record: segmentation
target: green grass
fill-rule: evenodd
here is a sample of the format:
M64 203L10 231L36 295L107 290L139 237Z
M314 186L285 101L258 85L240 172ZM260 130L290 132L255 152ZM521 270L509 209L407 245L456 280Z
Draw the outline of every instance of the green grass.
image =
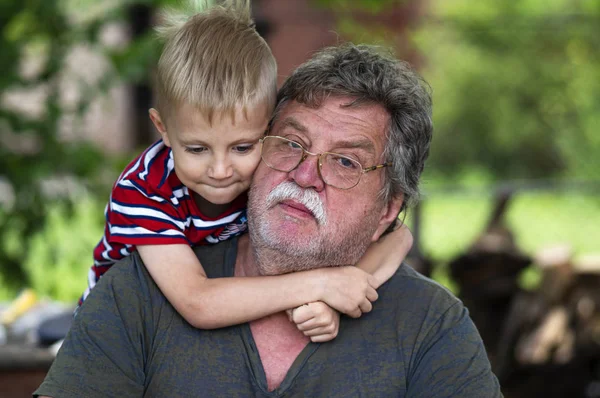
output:
M517 240L525 251L533 252L545 245L560 243L566 243L572 245L576 255L591 254L600 254L600 197L596 196L571 195L553 196L547 194L541 195L525 195L516 200L508 215L510 224L514 229Z
M514 198L506 214L506 222L515 235L518 246L528 254L533 254L543 247L559 243L566 243L572 246L576 255L600 253L600 198L591 195L523 193ZM423 202L422 227L423 234L422 238L423 250L437 261L445 261L466 250L482 231L486 224L493 206L492 198L454 195L430 197Z
M31 244L28 254L23 260L24 267L32 282L32 287L41 295L64 301L75 301L86 286L86 275L92 259L92 250L102 234L104 202L91 198L77 202L73 215L68 215L63 206L51 206L49 210L49 221L40 233L29 238ZM533 255L544 246L560 243L566 243L572 246L576 255L600 253L600 198L591 195L575 194L547 194L523 193L514 198L507 213L507 223L514 232L518 246L528 254ZM434 278L456 291L443 266L448 260L465 251L483 230L493 205L491 197L450 194L444 195L429 196L423 203L422 222L422 250L440 265L434 272ZM12 299L17 293L14 288L5 285L0 272L0 300ZM526 285L535 285L537 273L529 271L524 278ZM0 244L22 244L23 237L15 236L9 241ZM409 216L407 223L411 225Z
M542 248L557 244L568 244L573 248L575 257L587 254L600 254L600 200L599 196L577 194L522 193L513 198L507 211L505 221L514 234L518 247L527 254L532 256ZM451 259L467 250L483 230L490 216L494 202L491 197L449 194L433 196L424 200L422 214L422 249L426 255L431 256L439 267L435 270L433 277L453 290L457 290L449 278L445 264ZM534 269L527 269L521 280L524 287L531 288L538 282L539 276Z

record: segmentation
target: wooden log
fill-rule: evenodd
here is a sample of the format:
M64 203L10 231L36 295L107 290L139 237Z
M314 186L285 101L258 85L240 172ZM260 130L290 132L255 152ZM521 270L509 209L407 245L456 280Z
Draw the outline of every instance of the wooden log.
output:
M568 327L569 315L566 307L555 307L548 312L544 317L542 321L534 330L527 334L523 334L518 341L515 352L515 356L518 362L523 365L538 365L552 362L552 358L554 353L559 346L564 343L565 338L568 333ZM562 354L563 357L572 357L572 345L570 351Z
M573 269L575 273L582 274L600 274L600 254L591 254L587 255L581 256L573 261Z
M542 279L539 291L544 298L549 303L557 303L561 302L565 294L572 285L574 279L574 275L572 263L573 253L572 249L570 245L563 244L544 248L537 253L533 262L542 270Z

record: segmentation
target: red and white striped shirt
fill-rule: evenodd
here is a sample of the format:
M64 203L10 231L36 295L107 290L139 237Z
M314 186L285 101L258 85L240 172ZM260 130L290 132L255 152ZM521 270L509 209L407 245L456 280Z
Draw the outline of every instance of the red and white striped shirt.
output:
M127 166L114 185L105 212L106 221L104 235L93 252L94 262L88 277L88 288L79 302L84 300L103 274L116 262L132 253L137 245L185 244L192 245L215 243L240 235L247 229L246 203L248 198L245 193L236 198L227 211L215 218L206 217L199 210L187 187L182 184L174 171L174 163L171 149L160 140L147 149Z

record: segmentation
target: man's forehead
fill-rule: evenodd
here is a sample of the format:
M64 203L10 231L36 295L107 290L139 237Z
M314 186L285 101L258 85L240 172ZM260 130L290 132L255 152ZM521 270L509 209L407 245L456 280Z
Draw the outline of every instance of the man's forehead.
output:
M284 104L279 112L279 115L293 115L308 112L319 113L325 116L337 117L350 121L363 119L368 115L367 121L375 122L378 121L388 123L390 117L389 113L382 104L353 97L344 97L330 96L315 104L307 104L292 100ZM279 119L276 116L275 122Z
M373 141L384 142L390 118L388 113L381 105L370 102L359 102L355 98L339 97L330 97L315 107L292 101L283 107L274 121L272 134L278 134L289 131L305 134L315 138L324 135L335 135L335 141L346 147L367 147L375 153Z
M358 148L363 149L374 155L376 151L372 140L362 135L348 134L349 135L338 137L335 141L336 147L345 148ZM282 119L278 128L278 132L286 132L293 131L304 134L309 134L310 128L306 126L303 122L296 119L292 114Z
M280 124L279 128L282 129L288 128L288 127L298 131L299 132L306 133L308 132L308 128L300 121L293 115L288 115L283 118L283 119Z

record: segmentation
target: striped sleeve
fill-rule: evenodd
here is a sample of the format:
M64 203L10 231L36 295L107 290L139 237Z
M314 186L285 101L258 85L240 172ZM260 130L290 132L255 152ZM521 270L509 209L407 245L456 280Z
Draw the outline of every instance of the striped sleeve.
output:
M190 244L185 234L185 230L189 225L189 220L170 200L146 191L142 186L131 185L131 180L124 180L128 183L118 182L113 189L107 213L107 224L109 241L129 245L142 245L181 244Z

